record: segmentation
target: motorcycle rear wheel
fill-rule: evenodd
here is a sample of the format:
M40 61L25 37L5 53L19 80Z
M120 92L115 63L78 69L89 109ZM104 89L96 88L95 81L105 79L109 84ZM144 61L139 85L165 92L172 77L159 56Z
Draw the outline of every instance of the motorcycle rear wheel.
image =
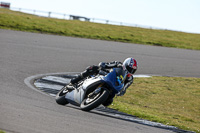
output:
M83 101L80 106L81 110L85 111L89 111L97 107L106 101L109 95L109 91L105 88L101 88L103 89L99 92L101 93L95 94L97 95L93 98L95 99L91 99L88 97L86 97Z
M64 87L57 93L56 98L56 102L60 105L65 105L69 103L66 99L65 96L68 92L68 90Z

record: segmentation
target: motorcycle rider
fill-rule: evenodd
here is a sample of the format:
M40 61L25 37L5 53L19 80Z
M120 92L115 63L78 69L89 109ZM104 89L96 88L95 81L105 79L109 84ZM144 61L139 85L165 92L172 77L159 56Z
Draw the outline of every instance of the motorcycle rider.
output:
M137 62L134 58L130 57L130 58L125 59L123 63L116 61L115 61L108 63L104 62L100 62L98 66L95 66L95 65L87 67L85 71L78 75L78 77L72 79L69 85L66 86L66 88L71 89L75 89L78 82L91 75L98 74L101 68L105 69L120 68L124 71L125 71L126 75L126 79L124 81L124 86L122 90L116 95L121 96L123 96L125 94L126 90L133 82L133 77L132 75L136 72L137 68ZM107 106L111 104L113 100L114 96L113 96L105 102L104 106Z

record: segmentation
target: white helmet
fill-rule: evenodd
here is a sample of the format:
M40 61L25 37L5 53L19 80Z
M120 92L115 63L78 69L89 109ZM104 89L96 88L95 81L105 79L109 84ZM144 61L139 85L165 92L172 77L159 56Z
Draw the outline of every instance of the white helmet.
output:
M137 69L137 61L133 58L128 58L123 62L123 66L122 64L124 70L125 70L130 74L132 74L130 75L134 74Z

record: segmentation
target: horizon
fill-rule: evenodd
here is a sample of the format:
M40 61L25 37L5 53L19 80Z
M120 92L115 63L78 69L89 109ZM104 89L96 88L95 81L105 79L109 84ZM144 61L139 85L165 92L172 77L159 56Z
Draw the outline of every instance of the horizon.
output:
M29 1L21 0L6 0L1 2L7 2L11 4L11 8L21 8L35 10L58 13L74 15L90 18L100 19L130 24L137 27L159 29L176 31L181 32L185 32L189 33L200 34L200 24L199 26L200 21L199 14L200 10L199 5L200 7L200 1L196 0L167 0L163 1L155 0L147 1L149 0L143 0L139 1L135 0L119 0L115 1L111 0L106 1L106 0L97 1L87 0L83 1L79 0L70 1L60 0L55 1L57 2L52 1L42 0Z

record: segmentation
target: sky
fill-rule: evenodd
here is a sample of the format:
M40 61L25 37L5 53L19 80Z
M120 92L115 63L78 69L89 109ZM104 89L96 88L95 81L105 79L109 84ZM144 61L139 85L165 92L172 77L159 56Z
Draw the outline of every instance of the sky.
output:
M82 16L90 18L94 18L105 19L114 21L127 23L134 24L140 26L172 30L193 33L200 33L200 0L54 0L11 0L0 0L0 2L7 2L11 3L11 7L30 9L67 14Z

